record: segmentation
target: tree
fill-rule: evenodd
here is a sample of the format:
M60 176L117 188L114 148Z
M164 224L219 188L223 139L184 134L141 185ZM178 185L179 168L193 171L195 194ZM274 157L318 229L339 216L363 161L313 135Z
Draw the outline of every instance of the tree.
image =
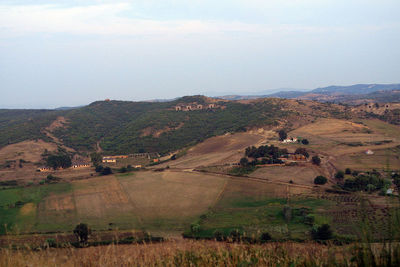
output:
M313 156L312 159L312 163L319 166L321 162L321 159L316 155L317 156Z
M95 153L91 153L90 156L92 162L94 166L97 166L101 164L102 160L102 156L98 153L94 152Z
M110 167L105 167L101 172L102 175L107 175L112 174L112 171Z
M318 227L314 227L311 232L313 239L318 240L327 240L332 238L333 234L333 233L329 225L327 224L323 224L323 225Z
M308 145L309 143L310 142L306 139L303 139L301 142L303 143L301 144Z
M88 224L80 223L75 228L73 232L77 239L80 244L86 244L88 240L88 237L91 231L90 230L87 225Z
M243 166L247 166L249 163L248 159L245 157L244 157L240 159L240 165Z
M71 167L72 164L70 156L67 154L59 154L55 155L49 155L46 160L46 165L54 169L61 168L66 168Z
M309 154L305 148L297 148L295 152L295 154L301 154L305 156L307 159L309 156Z
M98 165L95 167L95 171L99 173L103 171L103 169L104 169L102 165Z
M343 179L344 177L344 172L343 171L339 171L335 174L335 178L338 179Z
M283 129L278 132L279 136L279 140L282 141L286 139L287 138L287 134L286 131L284 131Z
M314 184L322 185L326 184L327 180L327 178L323 176L317 176L314 180Z

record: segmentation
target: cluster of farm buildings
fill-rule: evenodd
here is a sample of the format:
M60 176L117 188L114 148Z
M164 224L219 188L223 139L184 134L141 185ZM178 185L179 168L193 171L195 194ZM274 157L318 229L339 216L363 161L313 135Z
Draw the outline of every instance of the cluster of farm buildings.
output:
M178 111L191 111L196 110L213 109L218 108L218 106L213 103L207 104L199 104L195 102L194 103L184 104L179 104L175 106L175 110Z
M119 159L138 158L143 158L152 159L154 163L155 162L158 162L160 157L161 156L157 153L134 153L136 154L123 155L109 156L105 156L102 158L102 162L105 163L116 163Z
M69 167L73 169L80 168L90 167L91 165L89 161L84 159L80 157L73 157L71 161L71 167ZM47 166L43 166L38 168L38 171L43 172L52 171L52 168Z
M146 158L150 160L155 163L155 162L159 162L160 155L157 153L134 153L136 154L122 155L106 156L102 157L102 162L105 163L117 163L118 160L132 158ZM90 167L91 165L89 161L79 157L75 157L71 160L72 164L71 167L72 169ZM37 169L41 172L52 171L52 168L47 166L43 166ZM134 168L140 168L143 166L141 165L135 165Z

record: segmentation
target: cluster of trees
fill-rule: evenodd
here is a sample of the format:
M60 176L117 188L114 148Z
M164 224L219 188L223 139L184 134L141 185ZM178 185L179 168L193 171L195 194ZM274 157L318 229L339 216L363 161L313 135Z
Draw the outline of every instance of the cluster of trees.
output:
M54 169L63 168L67 168L71 167L72 164L70 155L69 155L65 153L62 153L58 154L51 154L47 156L46 161L47 166L48 166Z
M374 191L383 189L384 190L390 186L392 182L390 180L382 178L380 173L378 172L369 172L371 173L360 174L353 178L349 178L344 181L343 186L342 184L343 189L350 191L363 191L372 192Z
M280 148L273 145L267 146L269 145L264 145L266 146L261 146L257 148L255 146L249 147L246 148L245 153L246 156L252 158L256 159L257 158L268 158L277 159L280 157L286 156L288 154L288 150L286 149L280 149Z

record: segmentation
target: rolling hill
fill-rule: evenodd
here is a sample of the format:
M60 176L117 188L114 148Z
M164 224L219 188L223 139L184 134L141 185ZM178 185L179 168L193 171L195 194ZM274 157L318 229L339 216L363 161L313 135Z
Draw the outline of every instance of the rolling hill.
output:
M269 94L241 95L230 95L219 97L223 99L234 100L252 99L275 97L279 98L294 99L312 100L326 102L353 104L358 104L368 102L387 102L400 101L400 84L355 84L357 85L345 86L331 86L305 91L298 91L294 90L288 91L280 91L275 93Z
M156 152L164 154L198 143L210 137L230 132L238 132L255 127L290 127L291 123L297 123L317 116L344 116L343 106L281 99L260 99L252 101L223 101L201 96L188 96L168 102L97 101L86 106L67 110L0 110L0 123L1 127L0 142L0 147L26 140L32 140L41 139L69 147L82 152L100 150L113 154L143 152ZM208 106L212 102L215 108L205 108L189 111L176 111L175 106L179 104L185 106L192 104ZM313 112L317 109L318 113Z

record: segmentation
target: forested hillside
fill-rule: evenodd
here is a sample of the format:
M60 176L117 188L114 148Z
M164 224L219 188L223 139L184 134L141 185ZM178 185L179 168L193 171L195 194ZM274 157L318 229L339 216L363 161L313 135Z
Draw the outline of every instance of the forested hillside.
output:
M330 105L311 102L306 105L301 101L278 99L265 99L247 102L225 101L219 101L201 96L191 96L182 98L169 102L140 102L118 101L98 101L83 107L67 110L0 110L0 120L1 132L0 147L29 139L39 139L50 140L43 131L48 131L65 145L80 151L94 151L99 146L104 152L113 154L143 152L158 152L162 154L195 144L207 138L229 132L244 131L249 128L257 126L272 126L291 116L303 116L307 113L316 116L335 116L341 113L338 108ZM211 101L217 106L212 109L206 108L190 111L175 111L175 105L196 103L205 105ZM65 122L49 130L48 125L61 116ZM318 115L313 113L317 110Z

